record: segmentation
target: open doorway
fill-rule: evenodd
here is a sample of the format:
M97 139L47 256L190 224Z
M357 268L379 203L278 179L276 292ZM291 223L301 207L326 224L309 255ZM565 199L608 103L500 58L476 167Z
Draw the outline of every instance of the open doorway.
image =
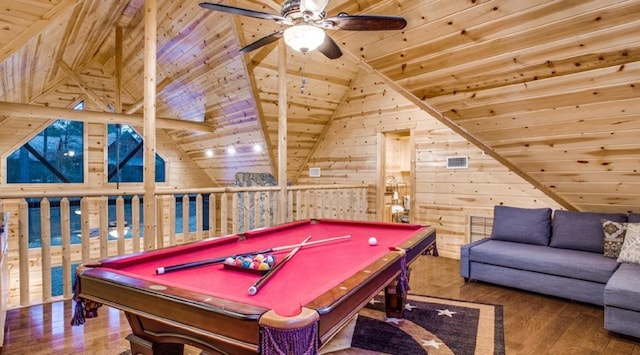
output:
M412 130L401 130L403 131L383 132L379 133L378 140L379 173L378 194L378 219L385 222L408 223L412 221L413 200L415 187L414 174L415 153Z

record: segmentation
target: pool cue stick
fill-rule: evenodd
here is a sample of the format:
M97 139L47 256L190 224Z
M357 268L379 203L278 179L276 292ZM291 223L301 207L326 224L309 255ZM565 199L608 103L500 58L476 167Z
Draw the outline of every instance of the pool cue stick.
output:
M265 283L284 265L304 246L306 246L308 241L312 236L308 236L302 243L295 248L288 254L287 254L283 260L270 270L266 273L256 282L251 286L248 290L249 295L255 295L258 291L261 286Z
M164 274L168 272L206 265L224 262L227 258L248 255L261 254L278 251L290 249L297 247L302 244L298 243L298 244L287 245L249 252L220 257L198 261L163 267L156 268L156 274ZM350 238L352 235L343 235L345 236L334 237L306 243L305 246L324 243L343 239Z

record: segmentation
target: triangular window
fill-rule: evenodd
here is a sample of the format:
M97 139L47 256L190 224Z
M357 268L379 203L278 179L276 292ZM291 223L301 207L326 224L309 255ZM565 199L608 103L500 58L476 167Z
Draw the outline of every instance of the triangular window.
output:
M22 146L7 157L7 183L80 183L84 182L83 131L83 122L58 119ZM84 110L84 103L80 102L73 109Z

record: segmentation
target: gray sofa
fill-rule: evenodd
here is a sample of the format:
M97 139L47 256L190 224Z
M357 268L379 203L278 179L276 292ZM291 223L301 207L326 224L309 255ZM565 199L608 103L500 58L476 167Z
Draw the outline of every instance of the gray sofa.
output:
M608 330L640 338L640 264L635 262L618 262L617 253L612 257L608 243L606 257L603 221L615 222L618 226L628 223L640 223L640 214L614 214L566 211L558 210L552 215L552 210L547 208L529 209L495 205L492 237L470 243L461 248L460 274L467 280L477 280L603 306L605 315L604 327Z

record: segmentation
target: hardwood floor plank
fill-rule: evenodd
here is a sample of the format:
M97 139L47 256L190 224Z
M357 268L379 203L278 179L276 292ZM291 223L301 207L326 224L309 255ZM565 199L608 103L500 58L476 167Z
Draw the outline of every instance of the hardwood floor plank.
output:
M506 354L619 354L640 355L640 340L606 331L603 327L604 313L601 307L479 282L466 283L459 275L459 261L440 257L425 256L419 258L411 267L411 293L444 298L503 305ZM83 326L71 327L72 301L66 301L8 310L5 332L5 343L0 354L82 354L117 355L129 350L129 344L125 337L131 332L126 318L121 311L104 306L100 309L98 318L88 319ZM185 355L200 355L200 350L185 346Z

